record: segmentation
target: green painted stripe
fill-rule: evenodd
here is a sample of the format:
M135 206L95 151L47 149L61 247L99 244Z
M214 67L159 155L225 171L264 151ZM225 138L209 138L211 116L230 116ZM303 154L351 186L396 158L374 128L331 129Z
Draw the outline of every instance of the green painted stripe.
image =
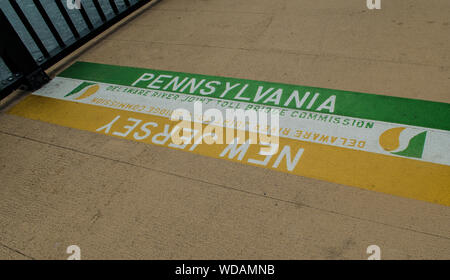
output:
M218 97L225 89L225 83L229 82L234 84L238 83L242 85L249 84L242 96L254 98L259 86L263 86L265 90L272 87L276 90L281 88L283 92L279 107L297 109L293 100L287 106L283 106L293 91L298 90L301 98L305 92L311 92L311 96L316 93L321 93L311 109L305 109L306 105L302 106L301 110L316 112L317 107L335 94L336 102L333 114L337 115L396 123L445 130L450 131L450 104L419 100L355 92L312 87L231 78L167 71L146 69L81 62L77 62L63 72L59 76L63 77L129 86L145 73L161 74L174 76L178 76L182 79L187 78L194 78L198 81L205 79L203 85L191 95L201 96L198 90L203 89L208 90L203 86L210 81L217 81L221 82L214 93L205 97ZM242 87L237 87L222 98L233 101L239 101L234 98ZM274 106L273 102L263 104L264 99L252 103ZM134 87L146 88L148 83L140 82ZM171 79L167 79L164 83L158 84L164 87ZM188 94L189 90L176 92ZM320 111L325 114L329 111Z

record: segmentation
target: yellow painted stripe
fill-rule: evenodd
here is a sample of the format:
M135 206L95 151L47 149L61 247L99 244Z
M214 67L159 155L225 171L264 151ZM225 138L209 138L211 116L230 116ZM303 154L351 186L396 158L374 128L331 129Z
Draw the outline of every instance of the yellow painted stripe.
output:
M265 167L248 161L251 159L263 161L263 156L258 155L260 145L250 145L249 149L241 161L236 157L232 159L219 156L228 144L216 144L212 145L200 144L191 152L215 158L222 158L251 165L263 167L289 173L390 194L450 206L450 166L443 165L367 152L336 147L284 138L280 138L280 150L286 145L290 145L292 158L300 148L305 149L297 166L292 171L288 170L284 159L279 166L273 167L278 155L273 156ZM97 106L43 97L34 95L30 95L23 101L10 110L12 114L78 129L96 132L97 129L109 123L119 115L119 120L115 122L108 134L114 136L153 144L152 136L162 132L165 125L175 126L176 122L172 122L167 118ZM150 137L142 140L136 140L134 136L136 132L140 135L145 134L139 128L143 124L148 122L158 123L158 127L149 127L152 131ZM128 118L143 120L135 130L125 137L113 135L113 132L126 132L125 126L130 125ZM162 146L169 147L170 140ZM191 144L183 150L189 151Z

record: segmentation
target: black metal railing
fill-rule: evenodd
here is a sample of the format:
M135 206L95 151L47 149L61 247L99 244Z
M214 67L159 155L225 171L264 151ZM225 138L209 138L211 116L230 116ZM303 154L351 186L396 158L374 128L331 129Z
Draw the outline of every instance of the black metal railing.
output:
M37 89L49 81L49 77L44 71L90 40L122 19L152 0L81 0L81 6L75 6L75 9L69 9L67 0L2 0L3 2L0 12L0 57L1 78L0 85L0 100L22 85L31 90ZM77 1L70 0L73 5Z

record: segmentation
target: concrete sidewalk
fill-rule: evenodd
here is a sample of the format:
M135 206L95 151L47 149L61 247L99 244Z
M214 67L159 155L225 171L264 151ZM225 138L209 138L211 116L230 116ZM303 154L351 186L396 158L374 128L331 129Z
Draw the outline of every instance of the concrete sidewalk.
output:
M382 259L448 259L450 255L450 208L443 206L205 157L12 116L4 113L27 93L19 92L3 102L0 118L0 193L0 259L67 259L66 248L73 244L79 245L83 259L268 259L367 259L366 247L373 244L379 245ZM149 5L54 68L52 73L56 74L77 60L92 62L287 83L422 99L450 103L450 29L449 22L450 2L446 0L412 0L382 1L382 10L367 10L365 0L334 1L330 0L227 0L164 0L155 5Z

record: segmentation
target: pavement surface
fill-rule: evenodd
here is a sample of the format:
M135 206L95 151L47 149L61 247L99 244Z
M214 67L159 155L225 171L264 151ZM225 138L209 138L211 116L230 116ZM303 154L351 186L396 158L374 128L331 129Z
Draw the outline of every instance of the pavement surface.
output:
M68 245L80 246L82 259L368 259L367 247L373 244L381 247L381 259L448 259L450 255L450 208L444 206L278 172L59 126L7 114L8 110L29 93L18 91L1 103L0 126L0 259L66 259ZM54 76L77 60L91 62L278 82L413 98L450 103L450 2L446 0L410 0L382 1L382 10L367 10L365 0L334 1L330 0L226 0L165 0L146 6L51 69Z

